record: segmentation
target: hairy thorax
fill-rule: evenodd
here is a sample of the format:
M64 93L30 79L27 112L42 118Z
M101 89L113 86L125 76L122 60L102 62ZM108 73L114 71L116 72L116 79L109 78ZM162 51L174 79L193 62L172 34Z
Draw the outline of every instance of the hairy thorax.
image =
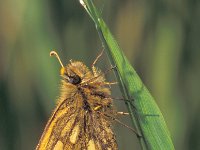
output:
M111 102L112 100L110 97L110 91L108 87L106 87L106 84L104 76L97 68L93 68L93 72L90 71L83 63L79 62L72 62L71 60L71 63L65 67L65 70L68 75L68 76L72 76L75 74L81 78L77 79L78 84L75 84L69 83L67 79L63 76L63 78L61 86L61 97L59 98L61 101L67 99L65 98L69 98L71 100L65 102L69 102L68 105L69 107L75 105L78 109L79 107L84 110L92 112L97 110L108 111L111 106Z

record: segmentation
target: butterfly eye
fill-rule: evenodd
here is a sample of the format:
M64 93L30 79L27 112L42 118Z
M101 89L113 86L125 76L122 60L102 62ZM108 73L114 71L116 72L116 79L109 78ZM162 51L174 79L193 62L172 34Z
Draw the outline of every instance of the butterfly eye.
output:
M73 84L76 85L80 83L81 83L81 78L77 75L73 75L75 76L70 76L68 81Z

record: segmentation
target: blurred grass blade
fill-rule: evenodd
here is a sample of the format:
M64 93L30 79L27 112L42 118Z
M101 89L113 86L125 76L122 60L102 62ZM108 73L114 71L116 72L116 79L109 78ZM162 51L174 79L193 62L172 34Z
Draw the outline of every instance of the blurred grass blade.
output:
M117 67L116 75L119 81L120 88L125 99L129 99L131 102L126 104L130 114L133 123L135 128L137 129L138 133L142 135L142 138L138 137L141 144L142 149L149 149L158 150L162 149L173 150L174 148L172 141L165 122L163 117L154 99L145 86L142 82L140 78L132 67L114 39L108 28L101 17L101 16L91 0L82 0L81 3L84 7L94 22L95 24L101 40L107 52L112 65Z

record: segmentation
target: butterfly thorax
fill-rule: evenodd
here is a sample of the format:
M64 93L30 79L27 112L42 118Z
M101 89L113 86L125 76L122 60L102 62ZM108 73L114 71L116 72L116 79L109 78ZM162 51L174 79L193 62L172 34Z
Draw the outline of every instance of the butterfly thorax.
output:
M109 88L105 86L105 81L104 76L101 72L96 69L91 72L83 63L79 62L71 62L70 64L65 67L65 74L62 75L63 78L61 88L61 96L60 100L63 100L69 97L70 99L74 99L75 100L70 102L72 103L67 105L69 106L73 106L73 104L77 105L76 107L84 110L90 112L97 111L107 111L111 107L111 103L112 99L110 97L110 92ZM70 79L67 79L66 76L70 77ZM74 84L73 82L77 83L79 84ZM76 80L76 82L74 81L72 80Z

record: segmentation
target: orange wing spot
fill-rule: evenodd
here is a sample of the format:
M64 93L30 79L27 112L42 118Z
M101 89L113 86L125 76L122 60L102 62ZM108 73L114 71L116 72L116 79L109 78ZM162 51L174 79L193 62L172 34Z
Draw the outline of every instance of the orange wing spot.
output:
M72 132L72 135L70 137L70 142L73 144L75 144L79 134L80 129L78 125L75 127L74 128Z
M88 145L87 149L90 150L95 150L96 148L95 149L95 144L93 140L90 140L88 144Z
M53 150L63 150L63 143L60 141L58 141L55 146Z

